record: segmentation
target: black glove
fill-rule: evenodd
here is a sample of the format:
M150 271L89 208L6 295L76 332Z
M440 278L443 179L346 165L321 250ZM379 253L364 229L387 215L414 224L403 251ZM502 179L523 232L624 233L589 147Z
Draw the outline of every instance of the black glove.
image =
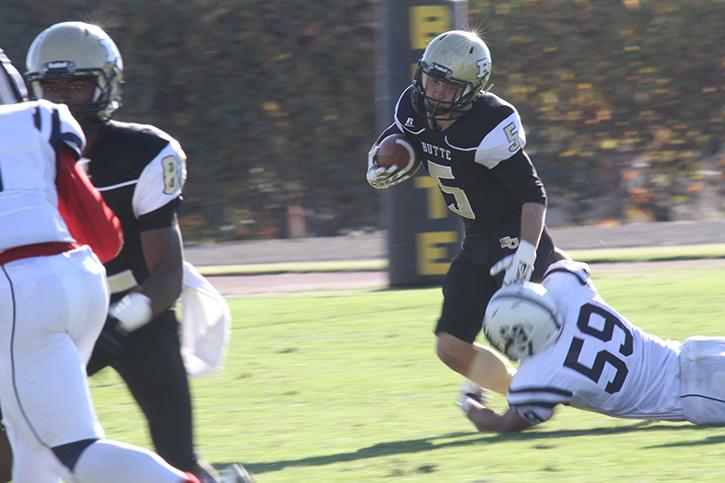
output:
M120 329L120 321L116 318L109 314L106 320L103 328L96 342L94 349L94 356L96 353L103 354L107 357L114 358L118 357L121 351L127 337L126 333Z

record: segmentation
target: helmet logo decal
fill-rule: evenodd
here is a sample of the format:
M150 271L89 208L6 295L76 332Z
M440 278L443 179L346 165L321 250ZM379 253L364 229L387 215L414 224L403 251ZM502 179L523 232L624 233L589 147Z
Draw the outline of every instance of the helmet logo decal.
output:
M477 60L476 64L479 70L477 76L478 79L483 79L487 77L490 73L490 68L491 64L489 59L484 59Z
M529 337L530 327L522 323L507 327L502 327L500 331L501 338L505 341L504 353L508 353L512 346L530 345Z
M431 68L430 74L435 77L441 78L445 78L449 77L452 73L451 69L440 64L434 63Z
M98 39L99 44L102 46L106 54L106 61L113 63L116 57L115 55L112 47L108 41L104 38L99 38L101 39Z
M46 63L43 67L45 73L72 73L75 71L76 67L75 63L71 61L59 60Z

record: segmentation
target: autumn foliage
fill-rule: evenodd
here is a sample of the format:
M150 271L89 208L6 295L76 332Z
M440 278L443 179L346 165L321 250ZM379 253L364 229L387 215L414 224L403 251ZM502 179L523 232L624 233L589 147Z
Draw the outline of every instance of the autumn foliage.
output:
M189 175L181 221L187 239L218 239L288 236L290 212L303 219L306 234L325 235L379 226L379 198L365 183L366 152L376 135L374 61L377 0L255 0L235 1L213 0L96 2L89 0L55 0L51 9L41 2L3 0L0 4L0 44L20 67L31 39L46 26L65 19L98 22L114 37L125 59L127 84L119 119L154 124L179 138L189 157ZM547 186L557 223L579 223L725 216L725 156L722 145L724 134L725 4L717 0L659 1L534 0L486 1L470 1L470 22L489 44L493 57L493 90L519 107L528 136L528 150Z

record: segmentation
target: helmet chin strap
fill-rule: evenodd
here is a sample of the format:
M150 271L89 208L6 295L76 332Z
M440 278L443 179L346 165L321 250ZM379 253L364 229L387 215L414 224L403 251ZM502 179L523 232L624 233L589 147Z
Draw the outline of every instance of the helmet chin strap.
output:
M426 117L430 128L434 130L439 130L441 131L446 129L454 122L464 114L464 111L460 111L456 109L449 109L440 115L436 115L435 108L428 110L429 104L427 97L424 101L424 105L426 109Z

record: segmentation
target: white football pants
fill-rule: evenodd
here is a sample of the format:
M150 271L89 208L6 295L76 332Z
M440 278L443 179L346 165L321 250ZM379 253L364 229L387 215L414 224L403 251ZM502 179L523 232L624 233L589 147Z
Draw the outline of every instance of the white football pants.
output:
M104 267L87 246L58 255L28 258L0 265L0 402L15 458L12 477L14 483L57 483L61 477L67 482L122 482L137 481L161 483L187 481L184 474L170 466L155 454L138 447L101 439L86 448L80 456L72 474L54 455L52 447L87 439L99 439L104 437L95 417L86 376L85 366L104 323L108 308L108 291Z
M686 339L681 346L679 355L680 375L680 395L685 416L688 421L698 424L725 424L725 338L716 338L697 336Z

